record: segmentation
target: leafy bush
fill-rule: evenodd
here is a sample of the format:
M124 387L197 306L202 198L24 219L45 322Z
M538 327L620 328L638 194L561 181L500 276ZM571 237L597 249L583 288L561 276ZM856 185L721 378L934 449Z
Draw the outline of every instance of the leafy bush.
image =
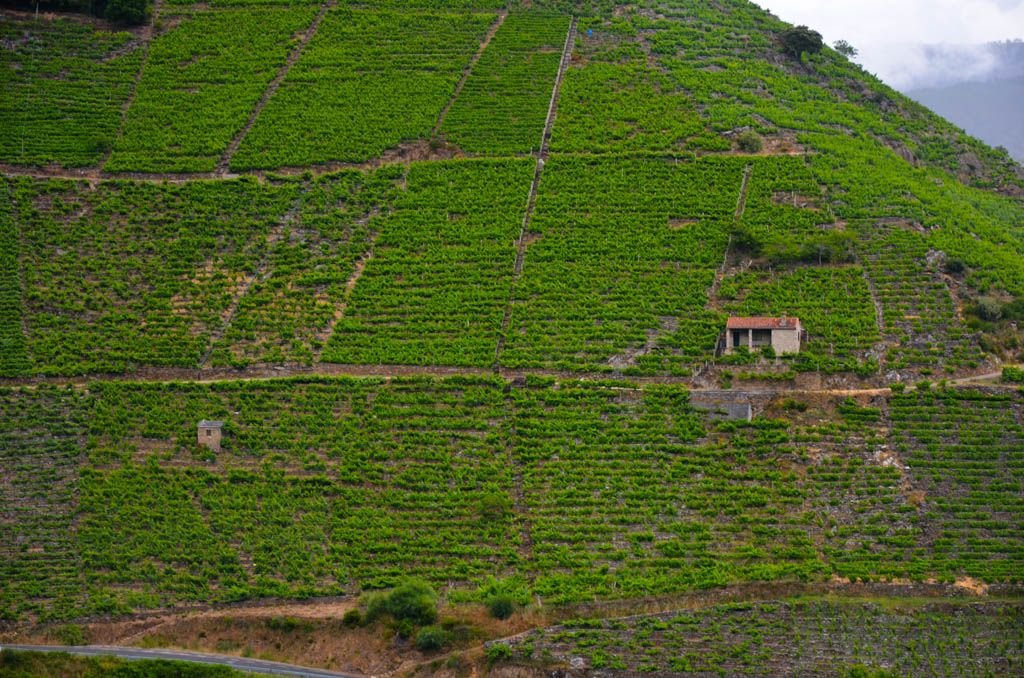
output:
M408 621L414 624L430 624L437 620L437 594L428 583L421 580L408 580L388 593L371 596L368 601L366 619L371 622L386 614L398 621Z
M271 630L286 632L292 632L297 630L308 631L312 630L313 626L310 622L302 620L289 616L275 616L266 621L267 628Z
M740 134L737 139L739 149L747 153L759 153L763 148L763 139L758 133L752 130L747 130Z
M492 521L503 520L512 511L512 503L507 494L497 493L489 493L480 499L480 515L483 520Z
M966 271L966 265L961 259L955 258L950 258L945 261L944 270L947 274L954 275L960 274Z
M487 607L490 614L493 618L504 620L511 616L515 610L516 603L512 596L505 594L500 594L490 598L487 602Z
M1002 379L1004 382L1019 383L1024 383L1024 368L1008 366L1003 368L1002 375Z
M782 404L783 409L787 411L804 412L808 409L808 404L805 402L795 400L791 398L787 398Z
M486 657L488 661L493 663L499 661L512 659L513 654L512 650L508 645L500 644L495 644L487 647L486 652Z
M84 630L79 624L67 624L57 628L55 632L58 639L65 645L71 646L84 645L88 644Z
M1001 302L997 299L985 296L978 299L975 306L975 311L979 318L988 321L993 322L1001 319L1003 315L1003 310Z
M420 629L416 635L415 642L416 648L422 652L427 652L439 650L447 643L447 634L443 629L437 626L427 626Z
M820 52L824 45L821 34L805 26L797 26L781 33L780 40L786 53L798 59L805 53L812 54Z
M354 628L363 624L363 616L359 609L352 609L345 613L342 619L342 624L348 628Z

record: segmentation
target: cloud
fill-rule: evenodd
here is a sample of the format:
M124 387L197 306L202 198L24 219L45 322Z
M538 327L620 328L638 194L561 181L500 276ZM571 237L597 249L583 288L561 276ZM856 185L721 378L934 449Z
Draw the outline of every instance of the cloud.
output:
M902 89L982 77L996 65L997 61L984 43L1024 38L1024 0L828 0L754 0L787 22L807 25L821 32L828 43L844 38L860 50L859 63L889 84ZM956 47L937 51L926 49L924 45L947 45Z

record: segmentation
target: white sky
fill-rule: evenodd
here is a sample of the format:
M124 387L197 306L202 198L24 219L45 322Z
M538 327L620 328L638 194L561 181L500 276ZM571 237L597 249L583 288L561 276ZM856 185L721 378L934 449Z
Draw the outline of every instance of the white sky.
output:
M868 70L898 89L930 79L925 75L936 69L955 70L968 75L981 74L991 65L980 50L973 54L968 50L963 51L962 58L940 64L928 63L916 46L924 44L976 45L989 42L1024 38L1024 0L753 0L783 20L795 24L804 24L820 32L829 44L844 38L861 52L856 60Z

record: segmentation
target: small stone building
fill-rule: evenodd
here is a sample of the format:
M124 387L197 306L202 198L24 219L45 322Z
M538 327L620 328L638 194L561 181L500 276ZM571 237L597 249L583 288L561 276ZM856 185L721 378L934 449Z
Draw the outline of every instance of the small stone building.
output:
M728 320L722 343L722 353L729 354L741 347L745 347L752 351L756 351L771 346L777 355L799 353L807 335L798 318L783 316L781 317L733 317Z
M197 433L199 446L204 446L215 452L221 452L221 441L224 422L220 421L215 421L203 420L198 423L198 429Z

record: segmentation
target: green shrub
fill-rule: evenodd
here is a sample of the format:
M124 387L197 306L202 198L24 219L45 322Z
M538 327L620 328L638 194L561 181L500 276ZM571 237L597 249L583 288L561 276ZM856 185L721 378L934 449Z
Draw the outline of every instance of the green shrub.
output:
M510 498L505 494L496 492L485 495L480 501L479 513L482 519L488 521L496 521L505 519L512 509L512 504Z
M515 600L509 594L499 594L490 598L486 603L490 615L495 618L503 620L509 618L515 610L516 604Z
M312 630L313 626L310 622L301 620L290 616L276 616L269 619L265 622L267 628L271 630L286 632L293 632L297 630L308 631Z
M413 579L405 582L386 594L375 594L368 598L366 620L371 622L386 614L398 621L407 621L413 624L430 624L437 620L437 594L427 582Z
M954 275L963 274L966 270L966 265L962 260L955 258L951 258L946 260L944 265L944 269L947 274Z
M992 322L996 321L1002 318L1003 314L1003 310L1002 303L997 299L985 296L978 299L975 306L975 311L978 317L984 320Z
M54 632L62 644L70 646L82 645L86 645L87 641L84 630L79 624L67 624L57 628Z
M797 26L783 32L779 38L785 52L795 58L801 58L804 53L811 54L820 52L825 47L821 34L805 26Z
M740 134L737 139L739 149L747 153L759 153L763 148L763 139L758 133L752 130L747 130Z
M1004 382L1017 383L1024 383L1024 368L1008 366L1003 368L1002 373L1002 379Z
M416 626L410 619L403 619L399 620L396 620L393 627L398 636L403 639L409 639L413 637L416 630Z
M488 661L493 663L504 660L508 660L512 658L513 654L511 647L504 644L494 644L487 647L486 652L486 657Z
M785 411L804 412L808 409L808 404L805 402L798 401L791 398L788 398L783 401L782 406Z
M427 652L439 650L447 643L447 635L443 629L437 626L427 626L420 629L416 635L415 640L415 645L418 650L422 652Z
M342 619L342 624L348 628L354 628L363 625L363 616L359 609L352 609L345 613Z

